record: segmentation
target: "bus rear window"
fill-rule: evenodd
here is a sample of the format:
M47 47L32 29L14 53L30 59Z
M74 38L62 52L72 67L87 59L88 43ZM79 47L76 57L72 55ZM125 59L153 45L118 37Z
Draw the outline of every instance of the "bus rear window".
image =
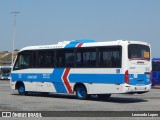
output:
M152 62L152 71L160 71L160 62Z
M145 59L149 60L150 58L150 50L149 46L136 44L132 44L128 45L128 58L131 59L138 59L142 60Z

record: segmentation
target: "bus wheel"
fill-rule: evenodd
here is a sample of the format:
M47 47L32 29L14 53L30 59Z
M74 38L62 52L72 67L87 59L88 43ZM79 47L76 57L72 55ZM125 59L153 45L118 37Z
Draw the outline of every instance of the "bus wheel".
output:
M97 94L98 98L104 100L110 98L111 94L98 94L98 96Z
M80 87L79 85L76 89L76 97L81 100L85 100L86 99L88 95L87 96L87 91L85 87L85 86L80 85Z
M20 84L18 87L18 92L20 95L24 95L26 93L25 90L24 84Z

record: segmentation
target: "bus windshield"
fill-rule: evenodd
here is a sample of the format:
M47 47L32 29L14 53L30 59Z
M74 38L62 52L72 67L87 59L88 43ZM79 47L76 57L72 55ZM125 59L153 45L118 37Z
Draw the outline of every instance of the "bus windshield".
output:
M11 73L11 68L1 68L1 74L4 76L9 76Z
M128 58L132 60L149 60L150 58L150 50L149 46L136 44L131 44L129 45L128 46Z

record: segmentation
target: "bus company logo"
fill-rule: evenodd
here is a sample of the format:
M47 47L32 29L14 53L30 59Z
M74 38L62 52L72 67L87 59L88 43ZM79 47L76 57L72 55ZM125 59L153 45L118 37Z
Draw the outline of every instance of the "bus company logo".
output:
M43 74L43 78L50 78L50 74Z
M116 69L116 73L119 74L120 73L120 69Z
M129 79L133 79L134 77L134 75L133 74L129 74Z
M11 114L11 112L2 112L2 117L12 117Z
M26 77L28 78L26 79L37 79L37 75L30 75Z

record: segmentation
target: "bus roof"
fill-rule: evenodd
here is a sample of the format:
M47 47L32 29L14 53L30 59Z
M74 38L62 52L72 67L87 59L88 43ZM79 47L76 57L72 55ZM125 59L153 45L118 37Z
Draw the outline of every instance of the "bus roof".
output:
M156 62L160 62L160 58L152 58L152 61Z
M102 46L106 45L104 46L118 45L126 43L129 44L142 44L151 46L148 43L140 41L136 41L124 40L108 41L104 42L97 42L94 40L70 40L72 41L68 41L58 42L58 44L48 45L31 46L25 47L20 50L20 52L26 50L33 50L46 49L50 49L65 48L71 48L80 47L95 46Z

